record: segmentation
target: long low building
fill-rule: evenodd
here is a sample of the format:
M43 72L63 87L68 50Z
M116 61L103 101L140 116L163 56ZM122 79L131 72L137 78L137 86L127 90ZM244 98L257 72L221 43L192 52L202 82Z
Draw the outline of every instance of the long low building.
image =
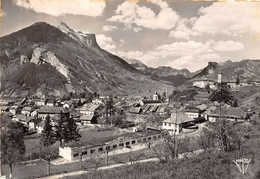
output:
M219 118L221 114L221 118L227 119L227 120L235 122L239 121L243 121L246 120L247 116L247 113L241 109L239 108L227 108L223 107L222 109L218 108L214 111L206 115L207 120L211 121L209 122L215 122Z
M130 148L131 146L140 145L146 142L150 141L154 141L159 139L163 136L162 135L160 131L153 130L155 131L144 132L140 132L130 133L114 136L105 137L101 139L97 140L86 141L82 141L69 144L65 144L65 146L61 147L59 147L59 155L65 159L66 159L70 161L76 160L81 158L80 157L84 158L88 157L101 155L109 151L113 151L118 150L124 148Z

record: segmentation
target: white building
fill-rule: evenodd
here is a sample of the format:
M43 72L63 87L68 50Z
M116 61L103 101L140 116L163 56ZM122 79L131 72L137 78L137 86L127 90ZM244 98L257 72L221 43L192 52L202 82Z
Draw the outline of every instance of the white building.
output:
M84 115L94 115L95 110L101 105L98 104L88 103L84 105L80 108L80 113Z
M106 152L115 151L125 148L130 148L133 146L143 145L146 142L150 142L161 139L162 138L162 134L158 131L152 131L150 132L142 132L128 133L116 136L105 136L102 138L89 141L81 141L73 143L67 144L64 145L66 146L59 147L59 155L65 159L71 161L79 160L81 158L93 157L103 155L105 155Z
M30 115L30 114L32 110L32 108L30 107L24 107L21 111L21 113L27 116Z
M208 84L210 88L211 86L212 88L216 85L214 85L215 82L210 80L204 79L200 80L197 80L193 82L193 86L201 88L205 88Z
M197 118L201 117L200 116L200 109L196 107L190 106L188 106L183 109L183 110L186 115L194 119Z
M218 108L214 111L208 114L207 113L207 117L210 122L215 122L221 115L221 118L231 121L235 122L238 121L244 121L246 119L247 115L247 113L241 109L239 108L228 108L222 107L221 110Z
M170 135L174 135L174 133L178 134L183 131L183 128L188 126L194 123L194 119L190 117L185 114L177 114L177 117L175 113L172 113L171 117L161 122L163 122L161 129L169 131Z

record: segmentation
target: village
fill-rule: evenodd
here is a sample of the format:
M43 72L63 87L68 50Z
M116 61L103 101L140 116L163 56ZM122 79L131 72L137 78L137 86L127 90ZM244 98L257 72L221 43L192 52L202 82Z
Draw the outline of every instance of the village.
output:
M105 157L133 152L147 148L148 145L154 145L161 140L166 133L170 136L179 136L193 138L199 136L204 127L210 123L214 123L220 118L236 123L243 123L249 120L253 114L259 114L259 109L240 107L235 99L232 104L222 104L219 100L211 101L209 100L212 93L217 89L219 84L223 87L227 88L233 93L239 93L239 89L251 87L255 88L259 90L260 85L256 82L245 83L241 82L229 83L222 81L222 74L219 73L217 81L204 80L197 80L185 89L195 91L193 96L183 94L177 98L173 98L174 95L166 92L153 91L150 95L144 96L100 95L95 93L91 99L83 97L86 95L76 96L65 99L41 97L28 97L21 99L3 99L1 102L1 115L11 120L22 124L24 128L25 141L28 140L26 147L26 154L31 156L36 152L32 149L40 145L39 141L45 127L46 119L49 118L53 124L57 123L62 116L66 116L75 122L81 137L79 140L66 142L54 148L57 153L56 158L49 162L56 166L90 159L97 156L105 158ZM32 144L31 137L36 143Z

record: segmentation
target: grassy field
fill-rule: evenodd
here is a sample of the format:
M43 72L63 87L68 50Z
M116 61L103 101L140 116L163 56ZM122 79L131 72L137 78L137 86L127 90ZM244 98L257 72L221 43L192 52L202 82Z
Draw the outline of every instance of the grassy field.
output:
M257 97L259 97L260 95L260 87L254 87L247 86L249 87L238 87L233 90L238 90L238 92L234 93L234 98L238 100L238 105L245 109L252 109L254 111L258 109L259 109L260 101L257 101Z
M97 140L104 137L105 136L109 136L118 135L122 133L117 129L109 128L92 129L94 128L85 128L80 130L80 133L82 137L81 136L80 141L84 141ZM27 135L25 140L26 152L26 156L29 160L30 155L33 155L32 158L39 158L40 148L41 148L40 143L40 135L38 134L34 134L34 135L28 136ZM57 142L50 147L53 152L54 155L58 156L58 154L59 142Z

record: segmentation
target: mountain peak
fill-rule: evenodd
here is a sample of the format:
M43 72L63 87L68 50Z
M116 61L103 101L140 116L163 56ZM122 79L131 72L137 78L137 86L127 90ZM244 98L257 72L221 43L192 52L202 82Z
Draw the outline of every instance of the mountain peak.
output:
M76 30L71 29L67 24L61 21L59 26L57 28L62 31L62 32L66 34L73 39L77 41L83 46L89 47L93 47L100 48L96 41L96 37L95 34L93 34Z
M61 30L63 32L69 32L72 31L70 32L74 31L70 28L69 27L67 24L61 21L58 27L57 28Z

